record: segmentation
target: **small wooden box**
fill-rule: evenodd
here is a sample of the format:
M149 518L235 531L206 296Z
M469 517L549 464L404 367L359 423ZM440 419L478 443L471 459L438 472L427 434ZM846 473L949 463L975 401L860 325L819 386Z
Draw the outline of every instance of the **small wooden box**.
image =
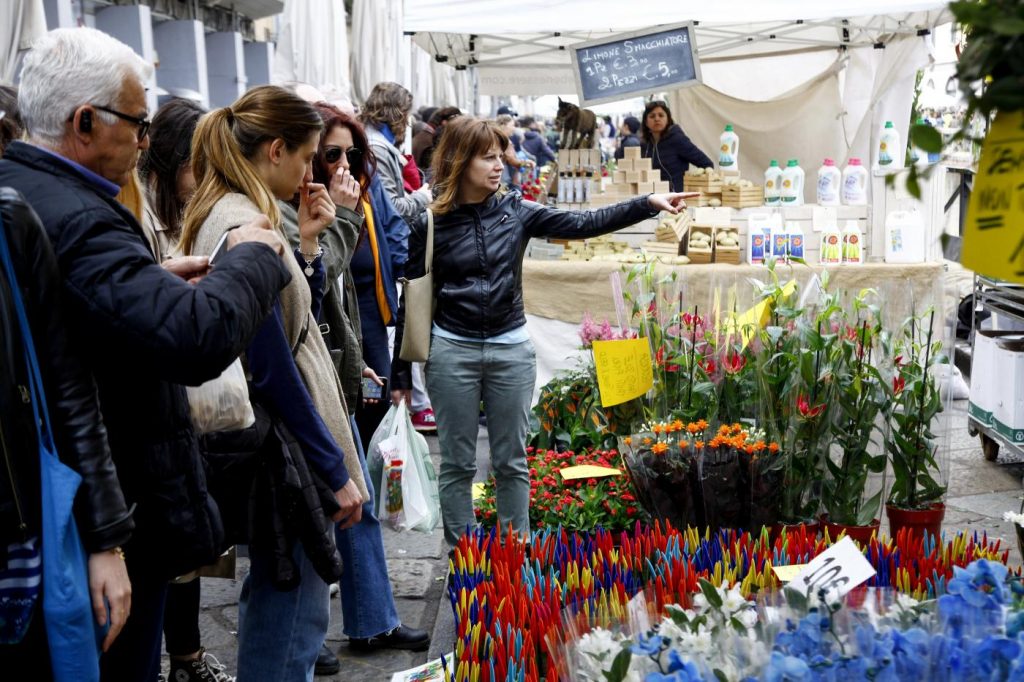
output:
M722 197L721 193L711 193L702 191L700 197L688 200L688 205L692 206L703 207L711 206L711 199L718 199L720 203Z
M626 182L626 170L622 169L616 169L613 174L613 183L617 184L621 184Z
M580 165L584 167L594 167L600 164L600 150L594 149L579 149L580 159Z
M624 148L624 155L625 159L641 159L641 147L636 146L634 147L628 147Z
M654 192L653 182L642 181L637 184L637 194L642 195L646 194L650 194Z
M576 149L568 149L569 157L569 166L573 169L579 167L580 163L580 150Z
M713 262L714 255L715 233L715 227L711 225L699 225L691 222L687 244L686 254L690 259L691 263L698 264L707 264ZM698 234L706 234L708 238L708 246L706 249L694 247L693 239Z
M738 245L734 247L728 246L721 246L718 242L720 235L729 235L739 242L739 228L732 225L718 227L715 232L715 239L714 258L712 262L738 265L741 261L741 249Z
M634 170L634 164L635 160L628 158L621 159L616 162L616 169L623 171L630 171Z
M639 183L641 180L641 176L640 171L635 170L626 171L626 175L625 182L632 184Z
M637 158L633 160L633 170L652 170L652 163L650 158Z
M737 209L752 207L759 207L764 205L764 191L763 186L756 185L753 187L741 187L737 185L725 185L722 189L722 205Z
M699 191L708 194L720 194L722 191L722 182L720 177L716 175L707 175L707 174L695 176L686 173L683 178L684 182L684 191L689 192L694 192Z
M569 150L562 149L557 152L557 161L558 167L563 169L569 166L570 161L570 157Z
M646 183L652 183L660 180L660 171L650 170L641 170L641 182Z
M660 180L660 173L657 177L659 178L654 183L654 193L669 193L671 190L671 186L670 182Z

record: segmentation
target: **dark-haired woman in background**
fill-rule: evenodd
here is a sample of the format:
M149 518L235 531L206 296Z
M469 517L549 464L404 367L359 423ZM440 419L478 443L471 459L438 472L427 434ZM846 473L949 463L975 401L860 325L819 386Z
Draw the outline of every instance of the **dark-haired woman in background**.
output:
M685 134L680 126L674 122L667 104L661 100L647 103L642 119L643 140L642 157L651 159L653 167L660 170L662 181L669 181L672 192L681 192L683 188L683 175L691 165L701 168L713 167L713 161L696 146Z
M195 189L195 181L191 169L191 142L196 125L205 111L201 106L189 100L175 98L162 105L155 115L149 131L150 145L139 158L138 173L145 196L140 222L156 259L160 262L170 257L180 237L184 210ZM198 621L200 609L200 579L194 574L191 579L171 583L168 588L164 616L164 631L165 647L170 660L170 679L176 682L233 682L234 678L226 673L223 666L201 646L201 634Z

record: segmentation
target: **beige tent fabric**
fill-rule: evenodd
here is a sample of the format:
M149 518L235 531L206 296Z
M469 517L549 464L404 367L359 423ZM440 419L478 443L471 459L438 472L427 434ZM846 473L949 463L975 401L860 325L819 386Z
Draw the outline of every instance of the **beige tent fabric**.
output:
M7 83L13 82L20 52L28 49L33 41L47 31L43 0L8 0L0 4L0 35L5 39L0 49L0 82Z
M786 160L796 158L806 173L805 199L809 204L815 200L814 184L817 170L826 156L844 158L846 147L841 128L837 123L843 112L838 75L841 62L837 61L831 68L793 90L769 101L749 102L725 95L704 85L678 90L671 94L668 101L673 117L695 144L717 162L719 139L726 124L732 124L740 139L740 175L758 182L773 158L785 167Z
M609 276L614 272L623 272L622 279L625 288L626 275L621 264L607 261L544 261L527 259L523 265L524 304L527 314L578 324L588 311L595 320L609 319L615 325L616 315ZM856 292L866 288L876 288L889 303L899 305L901 310L892 310L893 317L906 316L912 305L921 313L927 305L942 303L944 265L940 263L901 265L867 263L860 266L830 267L830 289ZM710 309L715 289L724 290L736 285L740 298L738 305L744 305L743 298L752 296L748 279L766 280L768 270L760 266L713 264L709 265L658 266L659 278L675 270L682 285L684 308L691 309L696 304L701 311ZM812 277L824 269L816 266L777 266L780 281L796 278L803 288Z

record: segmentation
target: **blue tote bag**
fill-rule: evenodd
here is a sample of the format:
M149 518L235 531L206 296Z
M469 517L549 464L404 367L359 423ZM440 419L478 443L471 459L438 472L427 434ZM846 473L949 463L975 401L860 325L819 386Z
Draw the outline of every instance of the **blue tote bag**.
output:
M24 305L16 277L3 223L0 216L0 257L10 285L25 349L33 411L38 435L41 475L42 607L55 682L99 682L99 644L103 635L94 620L88 583L87 558L72 512L75 495L81 481L80 475L60 461L56 453L40 370Z

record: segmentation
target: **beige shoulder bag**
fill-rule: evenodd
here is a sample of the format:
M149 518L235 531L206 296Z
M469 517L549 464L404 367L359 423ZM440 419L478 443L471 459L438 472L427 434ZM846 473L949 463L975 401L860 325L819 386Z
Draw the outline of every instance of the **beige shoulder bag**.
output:
M425 274L421 277L411 280L402 279L405 304L404 327L403 338L399 356L403 360L410 362L425 362L429 356L432 322L435 302L433 286L432 266L434 239L434 222L432 212L428 207L425 264Z

